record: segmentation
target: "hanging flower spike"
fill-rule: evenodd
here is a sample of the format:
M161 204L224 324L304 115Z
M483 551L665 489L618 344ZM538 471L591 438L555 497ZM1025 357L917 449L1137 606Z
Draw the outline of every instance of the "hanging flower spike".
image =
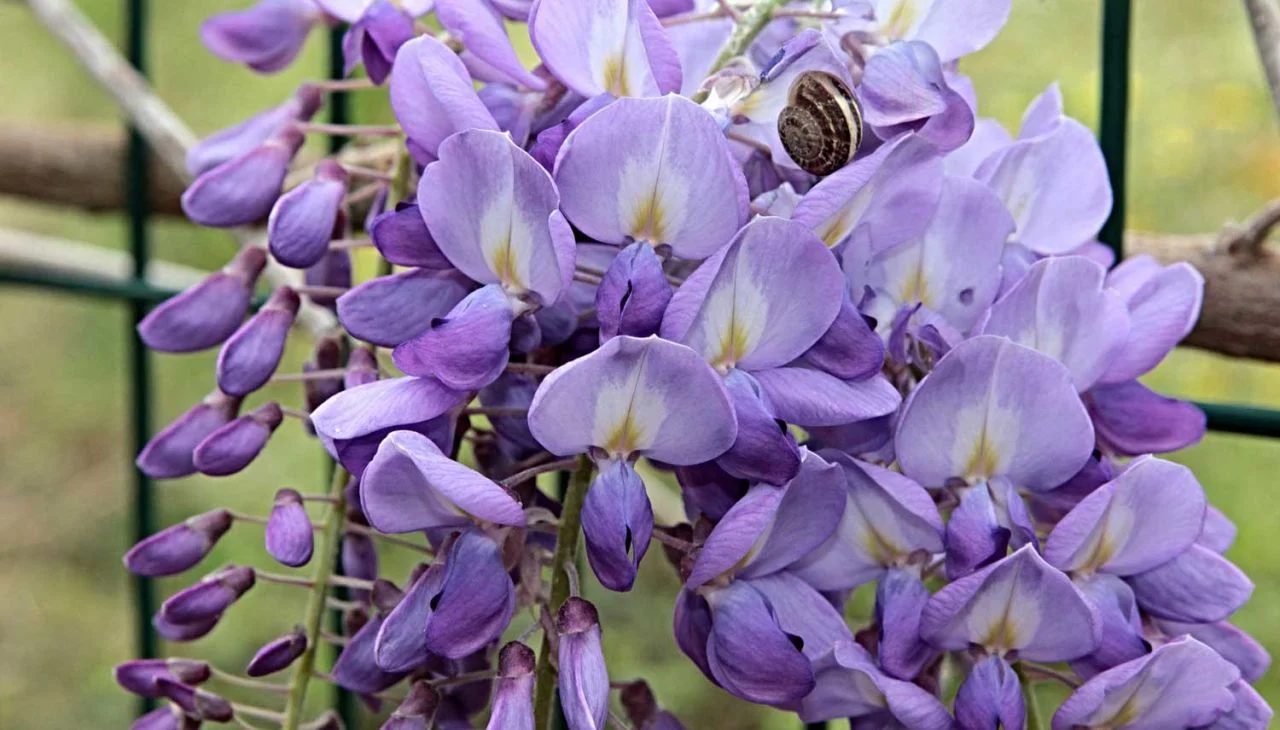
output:
M415 157L420 164L426 164L435 159L439 144L454 133L470 129L497 130L498 126L475 92L471 76L454 51L430 35L422 35L402 45L396 55L389 82L390 100L393 111L410 142L425 155L423 160L415 151Z
M366 468L361 483L361 505L370 525L382 532L401 533L428 530L465 528L480 520L494 524L524 526L525 518L519 502L501 486L451 459L424 435L410 431L394 431L382 440L376 455Z
M607 93L616 97L639 96L659 96L680 90L681 81L680 61L664 29L646 0L537 0L530 11L529 27L532 43L546 66L565 86L588 98Z
M323 20L313 0L260 0L257 4L247 10L218 14L205 21L201 28L201 39L209 50L224 60L244 64L255 71L266 74L278 72L288 66L300 51L313 26Z
M138 325L138 335L149 348L163 352L192 352L212 347L226 340L242 323L251 303L254 286L267 261L266 252L256 246L242 249L226 266L180 294L165 301L150 312Z
M727 144L714 117L687 99L672 95L657 99L621 99L594 113L567 137L556 161L555 176L565 215L575 227L595 240L619 245L638 240L669 247L674 256L692 260L705 259L730 240L745 219L747 211L745 179L733 163ZM697 206L691 206L696 191Z

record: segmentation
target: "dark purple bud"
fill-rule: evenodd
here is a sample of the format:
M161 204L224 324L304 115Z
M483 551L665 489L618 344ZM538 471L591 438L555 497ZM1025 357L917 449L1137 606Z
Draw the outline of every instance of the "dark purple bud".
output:
M341 367L342 347L341 342L336 336L327 336L317 341L311 359L303 365L303 372L312 372L318 370L329 370ZM341 391L343 387L342 381L338 379L305 380L304 389L308 409L313 412L328 399Z
M559 694L566 722L570 730L592 730L605 727L608 715L609 683L601 642L601 633L597 611L591 603L578 597L570 597L561 605L556 618L556 629L559 635Z
M653 529L653 514L644 483L629 462L614 460L605 464L587 493L582 512L582 527L586 541L588 558L594 573L603 585L615 591L629 591L633 585L639 565L647 550Z
M353 337L381 346L394 347L424 332L436 318L443 317L466 296L474 284L456 272L416 269L370 280L345 293L337 300L338 319Z
M510 301L500 285L489 285L471 293L451 310L444 318L433 321L427 331L397 346L393 354L393 361L406 374L422 377L435 377L449 387L460 391L477 390L496 380L507 364L511 339L511 326L514 316Z
M314 531L300 494L295 490L287 488L278 491L265 530L265 542L268 553L279 562L289 567L299 567L309 562L313 553Z
M178 707L171 705L166 705L150 712L140 717L130 726L130 730L186 730L190 728L198 730L200 722L184 715Z
M156 684L162 696L168 699L188 714L200 720L222 723L231 721L234 715L231 703L221 696L211 692L184 684L166 677L158 677Z
M199 563L209 552L217 541L232 526L233 518L226 509L218 509L195 516L152 535L139 542L126 553L123 563L133 574L151 577L174 575L190 568Z
M194 451L193 463L201 473L211 476L225 476L237 473L249 465L263 449L273 432L284 419L279 405L270 401L250 413L233 420L215 431L203 440Z
M255 583L255 574L252 568L241 566L229 566L211 574L198 583L174 594L161 605L160 614L168 621L181 624L197 623L219 616Z
M347 576L372 581L378 577L378 554L372 538L367 535L348 531L343 537L341 548L341 559L343 574ZM367 602L370 598L368 590L352 590L353 596L356 600Z
M280 194L292 158L304 141L303 135L294 128L286 128L273 138L240 156L219 165L201 174L187 189L182 196L182 207L188 218L201 225L212 227L230 227L253 223L267 217Z
M268 675L282 670L290 666L306 649L308 644L305 630L299 625L293 631L266 644L256 653L249 663L245 673L251 677L258 677Z
M279 364L287 338L300 304L299 296L290 288L284 287L275 291L262 309L241 326L224 344L217 360L216 375L219 386L227 394L243 396L250 394L265 385Z
M521 730L534 727L533 706L534 674L536 667L536 655L527 645L517 642L509 642L499 652L499 674L494 693L490 718L485 730Z
M281 263L294 268L304 269L319 262L327 250L346 190L348 177L345 169L337 161L325 159L318 164L314 176L283 195L276 201L268 219L268 242L270 251Z
M200 32L202 41L211 52L225 60L243 64L260 73L273 73L281 70L290 64L300 51L313 25L324 17L310 0L261 0L257 4L245 10L221 13L210 17L202 24Z
M237 157L262 144L295 121L309 120L322 104L322 94L316 87L303 85L295 94L282 104L259 113L238 124L215 133L204 139L187 152L187 170L192 176L196 176L224 162Z
M428 730L433 726L441 699L439 694L426 681L416 681L406 697L382 726L382 730Z
M154 699L162 696L157 680L162 677L189 685L197 685L207 680L211 675L210 666L205 662L187 659L173 658L169 659L148 659L127 661L114 667L114 676L118 684L127 691L140 696Z
M620 693L620 700L633 726L638 730L684 730L683 724L672 714L660 708L648 684L641 679L624 686Z
M883 341L858 310L846 292L839 313L828 331L805 353L804 358L811 364L842 380L862 380L879 373L884 364L885 350Z
M637 241L623 249L611 263L596 291L595 301L600 330L601 343L619 335L646 337L657 333L665 309L672 296L672 288L666 277L661 261L647 242Z
M397 52L401 45L415 37L416 31L411 17L387 0L374 0L365 9L359 21L352 25L343 39L343 49L345 64L345 73L349 75L362 60L369 78L376 84L381 85L389 74Z
M342 381L344 388L349 389L376 381L379 375L376 355L372 349L360 347L354 350L349 356L347 364L347 370Z
M988 656L977 663L961 686L955 700L956 726L963 728L1025 728L1026 711L1019 680L1013 669L1000 656Z
M331 249L326 251L319 261L304 271L305 285L351 289L353 281L351 252L344 249ZM331 309L336 307L337 297L317 294L309 297L313 303Z
M742 371L732 368L723 381L731 399L738 425L737 435L729 451L717 458L717 463L731 476L756 482L765 482L779 487L795 477L800 468L800 452L794 438L784 423L776 419L764 393L753 377Z
M178 623L167 620L160 611L153 616L152 624L158 634L169 641L178 642L194 641L206 635L216 627L222 615L217 615L207 619L190 623Z
M156 307L138 325L139 336L149 348L163 352L192 352L212 347L224 341L240 326L250 306L254 285L267 260L266 252L256 246L242 249L224 268Z
M195 473L194 451L208 436L235 418L242 400L215 390L151 439L136 459L137 467L150 477L158 479L182 477Z
M442 270L454 268L440 250L432 237L416 203L399 203L395 210L382 213L369 223L368 232L374 245L386 260L397 265Z

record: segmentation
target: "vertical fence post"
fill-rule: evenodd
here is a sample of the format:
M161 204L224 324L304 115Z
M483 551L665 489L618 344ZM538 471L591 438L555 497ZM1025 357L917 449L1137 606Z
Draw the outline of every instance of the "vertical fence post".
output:
M137 129L130 125L127 155L127 198L128 230L134 282L140 284L145 283L149 252L148 220L150 212L147 145ZM132 438L130 442L130 463L149 439L151 430L151 357L137 330L137 325L147 313L148 305L146 299L130 299L128 331ZM154 586L150 578L133 575L136 642L136 656L148 659L157 655L157 639L150 621L154 597ZM129 61L140 73L146 73L147 0L126 0L126 54ZM151 481L135 464L132 497L135 542L153 532L155 518ZM142 698L140 703L143 713L155 707L154 700Z
M1100 240L1114 250L1118 260L1123 256L1123 236L1125 224L1126 196L1126 149L1127 143L1130 47L1132 10L1130 0L1104 0L1101 45L1102 51L1100 79L1101 103L1099 131L1100 143L1107 165L1113 196L1112 211L1100 234Z

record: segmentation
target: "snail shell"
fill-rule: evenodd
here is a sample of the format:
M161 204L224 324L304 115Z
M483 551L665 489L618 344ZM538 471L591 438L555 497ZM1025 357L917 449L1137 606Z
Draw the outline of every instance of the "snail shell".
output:
M779 115L778 130L783 147L801 169L818 176L830 175L851 161L862 139L862 115L850 90L839 78L821 71L809 71L800 75L793 83L788 94L788 102Z

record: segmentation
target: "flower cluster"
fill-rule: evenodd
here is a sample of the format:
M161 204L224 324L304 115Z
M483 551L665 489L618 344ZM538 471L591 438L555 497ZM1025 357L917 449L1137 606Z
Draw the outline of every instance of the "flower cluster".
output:
M155 309L139 328L147 344L166 353L220 347L214 391L152 439L137 461L154 478L235 474L257 458L286 417L300 418L340 466L330 495L278 489L266 518L217 509L155 534L128 552L126 566L149 577L193 568L237 522L262 522L269 555L311 577L227 565L165 600L154 622L173 641L203 637L258 583L301 585L314 599L303 624L261 648L245 671L252 678L294 669L288 685L262 684L189 659L129 661L116 672L125 689L171 703L134 725L153 730L236 720L297 728L319 641L344 647L327 676L377 708L387 696L400 700L384 728L469 728L487 707L489 730L545 729L556 694L570 730L681 728L643 682L609 682L600 615L580 591L576 554L582 529L587 563L605 589L629 592L653 540L684 583L674 602L674 639L708 680L741 699L794 711L806 723L849 717L856 728L1036 728L1035 682L1067 685L1052 728L1265 728L1272 712L1251 686L1270 662L1262 647L1228 622L1253 586L1223 555L1235 534L1188 469L1156 456L1197 442L1206 426L1198 408L1154 393L1139 382L1190 330L1199 314L1203 280L1193 268L1140 257L1116 263L1094 238L1112 208L1105 163L1088 129L1066 115L1056 86L1032 101L1016 137L977 113L976 94L957 61L989 43L1007 19L1011 2L599 0L261 0L254 8L209 19L202 37L213 53L265 73L287 66L314 25L345 23L347 73L363 65L366 77L307 84L285 102L196 145L183 209L203 226L266 225L267 248L245 248L221 271ZM386 87L397 125L364 128L311 122L328 94ZM275 373L294 317L306 306L332 307L339 323L300 374ZM285 711L233 704L204 685L224 681L287 692ZM254 289L268 259L305 272L305 285L279 288L251 315ZM658 524L647 490L678 487L688 523ZM302 404L243 406L271 381L303 381ZM346 151L317 162L299 157L305 134L354 136ZM382 576L378 552L416 550L426 560L408 576ZM842 611L854 589L874 584L874 617L851 628ZM353 286L351 253L376 248L384 274ZM525 24L540 65L530 71L507 36L510 22ZM327 601L344 614L342 637L316 630ZM555 499L539 474L574 473ZM325 521L313 525L306 503L324 503Z

